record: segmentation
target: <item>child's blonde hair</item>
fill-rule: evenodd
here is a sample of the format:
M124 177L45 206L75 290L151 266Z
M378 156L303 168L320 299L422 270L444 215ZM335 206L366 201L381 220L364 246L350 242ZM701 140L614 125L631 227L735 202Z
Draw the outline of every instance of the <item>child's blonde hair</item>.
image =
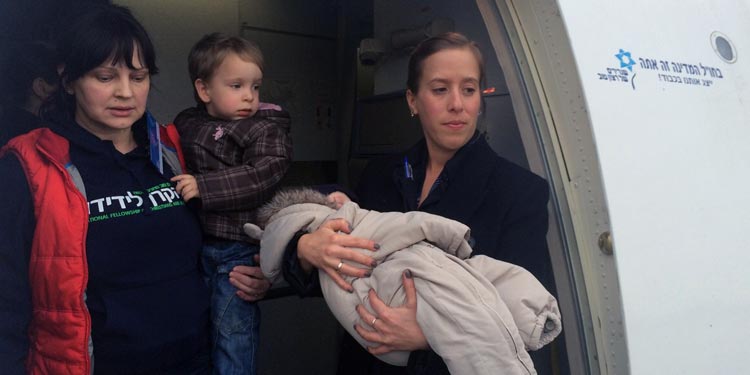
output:
M188 67L191 80L193 83L198 79L205 81L209 81L212 76L227 56L231 53L237 54L242 60L254 63L263 73L264 63L262 52L257 44L246 39L236 36L232 36L217 32L205 35L192 48L188 57ZM204 105L196 91L194 91L194 96L198 105Z

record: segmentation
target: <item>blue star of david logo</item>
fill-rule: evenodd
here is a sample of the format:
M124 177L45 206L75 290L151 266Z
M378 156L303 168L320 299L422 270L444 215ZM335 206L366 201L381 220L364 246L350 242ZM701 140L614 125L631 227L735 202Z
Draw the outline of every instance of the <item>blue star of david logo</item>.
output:
M626 68L630 71L632 72L632 66L636 64L635 63L632 58L630 52L627 52L622 49L620 49L618 54L614 56L617 57L620 62L620 68Z

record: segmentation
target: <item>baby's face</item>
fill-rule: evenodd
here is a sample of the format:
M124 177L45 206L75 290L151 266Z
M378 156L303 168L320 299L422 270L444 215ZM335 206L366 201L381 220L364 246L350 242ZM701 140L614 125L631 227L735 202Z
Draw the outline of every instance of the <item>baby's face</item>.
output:
M198 86L199 95L206 105L207 112L215 117L227 120L237 120L251 117L258 111L259 103L259 91L262 81L263 75L258 65L252 62L243 60L240 56L234 53L229 53L208 82L203 84L203 90Z

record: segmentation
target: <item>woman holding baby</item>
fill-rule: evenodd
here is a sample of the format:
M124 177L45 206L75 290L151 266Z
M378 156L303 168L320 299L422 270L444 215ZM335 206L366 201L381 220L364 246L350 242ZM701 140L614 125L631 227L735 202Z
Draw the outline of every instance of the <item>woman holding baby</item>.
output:
M424 211L459 221L471 227L474 252L519 265L531 271L549 290L553 290L546 240L548 221L547 205L549 190L545 180L497 155L476 128L482 105L481 89L484 78L484 65L480 50L475 43L458 33L446 33L423 41L414 50L409 61L406 100L412 116L418 116L425 137L405 153L372 161L364 171L357 192L361 207L378 211ZM407 297L405 305L388 307L375 292L370 292L370 304L375 315L360 305L357 309L366 327L357 325L356 330L366 340L375 344L367 350L373 355L397 350L412 351L407 368L390 366L365 353L350 336L345 338L340 359L339 374L448 374L447 368L441 358L431 350L416 319L416 291L411 270L404 270L403 283ZM352 289L342 276L366 277L368 268L377 267L372 258L351 249L360 248L376 251L379 245L367 239L348 236L349 224L341 220L329 222L313 233L298 233L286 251L285 278L303 294L316 289L314 268L327 273L342 289ZM536 366L542 374L545 365L535 358ZM362 265L355 268L343 261Z

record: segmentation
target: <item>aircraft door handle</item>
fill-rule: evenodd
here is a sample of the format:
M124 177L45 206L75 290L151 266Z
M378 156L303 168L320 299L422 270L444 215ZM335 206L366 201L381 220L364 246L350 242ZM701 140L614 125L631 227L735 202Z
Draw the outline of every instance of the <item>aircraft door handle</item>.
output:
M607 231L601 233L598 239L598 244L599 248L604 254L609 255L613 255L613 244L611 232Z

